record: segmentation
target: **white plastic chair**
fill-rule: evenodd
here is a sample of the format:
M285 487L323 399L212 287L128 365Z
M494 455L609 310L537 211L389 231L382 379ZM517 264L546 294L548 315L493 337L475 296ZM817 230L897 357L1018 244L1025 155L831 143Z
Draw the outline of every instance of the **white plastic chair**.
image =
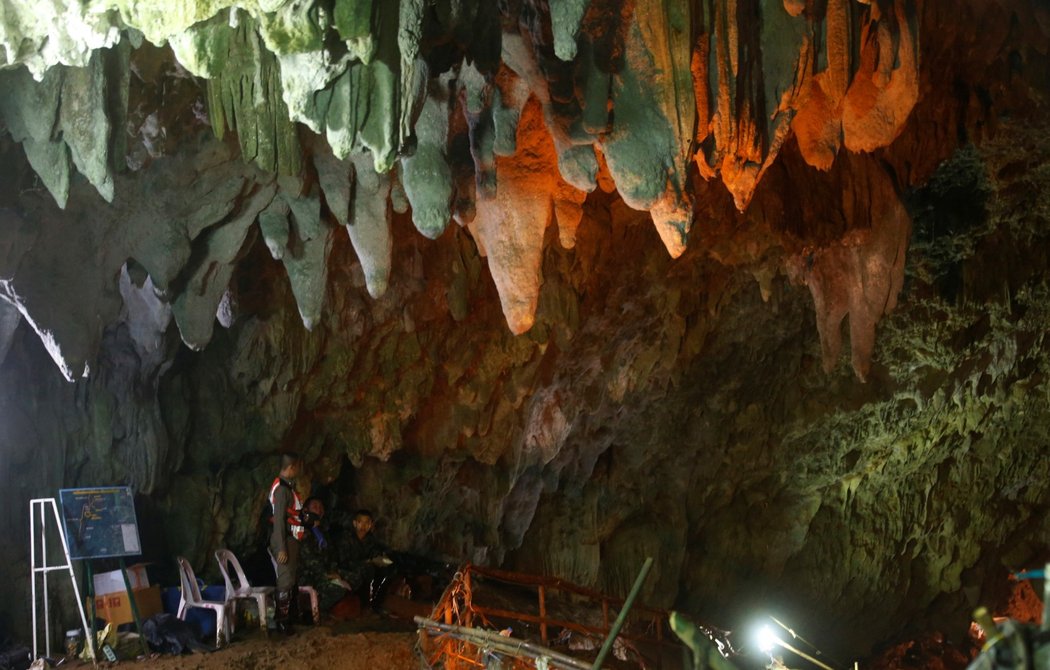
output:
M309 595L311 606L312 617L315 625L320 623L320 616L318 594L314 587L306 585L301 585L298 587L300 594L305 593ZM276 575L278 565L276 559L271 550L267 548L268 553Z
M192 608L199 608L213 610L216 614L216 647L223 646L224 642L230 640L228 606L226 602L204 600L201 594L195 574L189 562L184 557L178 556L176 560L178 565L181 585L181 596L177 614L177 618L184 620L188 610Z
M215 556L224 579L226 587L225 600L231 614L230 630L235 633L237 617L237 605L242 600L254 600L257 605L260 625L263 631L267 632L267 601L272 598L274 587L265 586L257 587L253 586L249 583L241 565L233 552L227 549L220 549L215 552ZM230 575L230 566L234 574ZM233 577L238 581L234 584Z

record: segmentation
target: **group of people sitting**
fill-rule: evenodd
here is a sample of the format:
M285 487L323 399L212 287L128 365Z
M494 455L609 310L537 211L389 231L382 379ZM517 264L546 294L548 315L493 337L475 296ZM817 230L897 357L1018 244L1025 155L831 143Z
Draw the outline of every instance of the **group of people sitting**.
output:
M363 606L377 609L381 606L385 587L393 574L394 564L387 549L374 534L374 517L368 509L357 510L335 524L326 523L326 505L321 498L312 497L302 501L294 485L300 472L301 462L297 454L287 453L282 455L280 473L271 486L268 497L274 515L268 542L269 551L276 564L277 579L274 622L279 631L292 634L291 622L297 620L299 585L307 585L316 589L321 611L329 611L345 598L358 598ZM336 532L328 533L332 525L336 525Z
M300 565L300 583L309 585L317 589L321 610L329 610L350 593L356 594L363 606L379 609L384 588L392 575L393 560L386 546L379 541L374 532L374 518L370 510L360 509L352 512L350 528L343 524L343 530L335 535L334 545L321 529L326 510L322 499L314 497L307 500L304 505L311 527L312 538L308 538L301 546Z

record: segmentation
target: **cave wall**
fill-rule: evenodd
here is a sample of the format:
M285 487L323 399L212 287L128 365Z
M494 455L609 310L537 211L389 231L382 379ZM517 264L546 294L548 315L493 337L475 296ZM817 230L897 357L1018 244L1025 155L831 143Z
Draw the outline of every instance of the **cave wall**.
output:
M0 314L8 350L0 371L0 476L18 496L0 520L11 537L25 538L27 499L63 485L127 482L135 486L148 519L147 549L160 559L180 552L203 569L215 547L249 550L279 449L297 449L308 458L307 480L321 484L352 474L351 504L375 508L385 537L395 546L547 573L622 593L646 554L658 558L644 595L730 627L768 606L851 653L915 627L954 629L1008 568L1044 559L1046 392L1046 240L1047 148L1037 106L1047 75L1038 25L999 3L973 4L964 20L948 21L945 8L921 3L921 23L952 27L924 33L921 97L891 146L867 154L840 150L817 171L812 137L785 135L772 160L760 153L737 182L689 172L690 244L669 252L667 228L625 193L615 165L596 166L595 188L584 197L569 191L541 91L521 96L511 154L469 159L482 179L490 168L503 177L493 199L438 193L434 199L493 217L490 223L421 227L410 182L381 176L359 155L343 161L314 133L296 131L308 177L291 181L248 161L244 132L216 139L201 113L213 92L175 67L170 55L145 44L129 56L133 171L112 173L112 203L99 198L107 172L71 174L61 203L24 145L0 139L4 290L20 307ZM25 541L0 548L17 599L27 597ZM25 630L26 612L11 608L0 616L6 630ZM754 148L733 127L713 125L740 152ZM462 151L474 117L464 114L449 152ZM513 259L518 257L537 280L516 282ZM519 205L536 216L498 218ZM414 159L429 161L423 132Z
M644 217L611 196L589 198L574 251L548 245L536 328L517 337L502 327L500 304L475 246L462 231L395 249L399 280L378 302L368 297L363 272L345 241L337 242L329 295L336 307L311 333L301 329L290 287L259 239L234 280L242 316L199 353L183 348L170 327L157 345L167 361L163 375L150 368L124 322L106 330L98 375L70 384L61 378L31 330L21 325L2 369L5 471L21 500L61 485L129 482L146 493L155 556L181 552L203 568L218 545L248 551L279 448L296 448L308 458L307 479L321 485L353 468L354 495L340 504L371 506L391 544L459 560L476 560L547 573L623 593L645 554L658 559L644 595L655 604L681 607L727 626L769 607L853 650L912 626L956 626L1005 570L1045 556L1047 392L1045 238L1028 194L1048 188L1042 130L1008 127L993 144L958 153L913 200L916 230L901 306L882 326L868 383L861 384L844 361L826 374L809 295L781 274L770 281L767 299L753 273L706 258L669 259ZM8 508L7 528L25 528L25 502ZM15 543L5 546L5 565L25 567L25 552ZM1023 159L1024 170L1010 148L1016 141L1042 153ZM1005 254L1014 254L1013 272L989 272ZM469 306L460 322L453 317L459 300ZM15 570L12 581L25 588L24 570ZM642 280L617 283L624 272Z

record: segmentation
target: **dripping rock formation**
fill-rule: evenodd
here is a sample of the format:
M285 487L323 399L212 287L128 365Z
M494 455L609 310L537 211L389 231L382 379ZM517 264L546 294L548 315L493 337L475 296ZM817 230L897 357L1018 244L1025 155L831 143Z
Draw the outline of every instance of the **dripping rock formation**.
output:
M962 631L973 602L995 600L1007 570L1049 557L1050 469L1042 455L1050 438L1047 245L1050 189L1050 9L1024 0L971 0L953 8L928 0L505 0L252 0L175 3L158 0L4 1L0 23L0 474L14 502L0 511L0 529L24 539L28 500L63 486L127 482L137 491L147 556L160 562L182 553L202 568L216 547L251 551L279 450L294 449L306 456L306 484L375 510L391 546L548 574L611 591L625 591L645 555L657 560L643 596L728 627L768 606L854 657L907 634ZM21 597L28 592L27 542L0 543L0 575ZM3 630L25 630L27 611L0 612Z

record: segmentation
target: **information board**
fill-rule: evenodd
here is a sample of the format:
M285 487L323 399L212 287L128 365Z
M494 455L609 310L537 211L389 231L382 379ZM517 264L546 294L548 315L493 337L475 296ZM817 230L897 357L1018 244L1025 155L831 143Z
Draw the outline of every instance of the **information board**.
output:
M136 555L142 553L131 487L102 487L94 488L60 489L59 494L62 507L63 520L71 558L82 559Z

